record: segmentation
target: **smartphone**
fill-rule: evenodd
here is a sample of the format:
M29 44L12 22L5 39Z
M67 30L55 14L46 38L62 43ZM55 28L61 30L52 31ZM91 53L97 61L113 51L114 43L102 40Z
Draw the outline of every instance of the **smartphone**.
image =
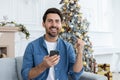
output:
M51 50L50 52L50 56L57 55L59 55L59 51L57 50Z

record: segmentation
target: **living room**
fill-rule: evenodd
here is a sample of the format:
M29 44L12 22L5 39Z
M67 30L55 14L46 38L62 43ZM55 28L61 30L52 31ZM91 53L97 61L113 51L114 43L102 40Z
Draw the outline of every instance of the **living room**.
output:
M110 70L113 74L113 80L117 80L119 79L114 79L114 74L115 74L119 77L120 77L120 73L119 75L120 69L119 70L120 64L120 49L119 47L120 43L119 32L120 34L119 27L119 19L120 17L119 12L120 14L119 5L120 1L118 0L91 0L93 1L87 0L75 0L78 1L79 2L80 8L80 12L81 12L83 17L86 18L89 23L89 29L88 34L93 47L93 56L95 59L97 64L109 64L110 66ZM2 50L7 52L11 50L11 52L9 52L7 56L12 56L16 57L23 56L25 50L28 43L36 39L44 34L45 32L44 28L42 26L42 17L45 10L51 7L61 8L63 4L60 4L61 1L72 1L70 0L26 0L2 0L0 4L0 22L6 21L4 22L10 22L12 21L16 23L24 25L28 30L30 34L30 35L29 39L26 39L26 36L17 29L12 29L11 27L11 23L6 26L10 26L8 30L4 29L8 34L4 35L0 32L0 50ZM10 40L6 39L7 41L5 42L3 38L3 40L1 39L5 36L10 39L11 38L14 40ZM7 45L11 42L10 46ZM13 33L14 34L9 34L11 33ZM13 53L15 54L10 54ZM1 55L1 51L0 52Z

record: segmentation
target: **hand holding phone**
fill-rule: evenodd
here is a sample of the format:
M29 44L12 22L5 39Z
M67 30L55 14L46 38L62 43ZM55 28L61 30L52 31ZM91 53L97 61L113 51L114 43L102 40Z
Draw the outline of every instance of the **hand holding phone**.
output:
M51 50L50 52L50 56L59 55L59 51L57 50Z

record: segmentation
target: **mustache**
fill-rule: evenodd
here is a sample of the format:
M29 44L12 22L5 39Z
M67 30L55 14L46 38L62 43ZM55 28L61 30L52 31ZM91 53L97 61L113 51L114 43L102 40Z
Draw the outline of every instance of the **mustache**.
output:
M53 28L59 29L55 26L51 26L50 29Z

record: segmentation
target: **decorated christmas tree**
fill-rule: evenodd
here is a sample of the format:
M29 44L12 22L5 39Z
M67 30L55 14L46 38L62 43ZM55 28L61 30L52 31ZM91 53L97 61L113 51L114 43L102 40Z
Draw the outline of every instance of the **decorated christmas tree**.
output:
M62 29L60 35L60 37L69 42L72 43L75 49L76 52L75 43L77 39L78 38L82 39L85 43L83 54L83 62L84 70L88 72L94 72L95 70L95 58L94 60L93 56L92 52L93 54L92 44L89 38L88 33L89 23L83 16L82 18L82 13L80 11L80 4L77 2L80 0L61 0L60 4L62 5L61 10L61 11L63 15L63 22Z

